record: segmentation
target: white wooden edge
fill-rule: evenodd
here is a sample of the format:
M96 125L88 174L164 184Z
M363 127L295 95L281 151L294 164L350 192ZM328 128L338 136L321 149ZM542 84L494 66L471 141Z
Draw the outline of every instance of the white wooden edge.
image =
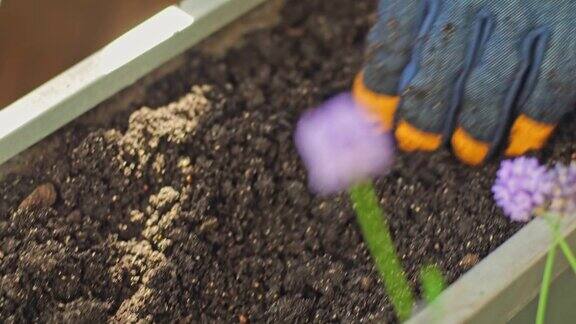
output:
M97 52L0 111L0 164L16 155L137 80L165 62L179 54L264 1L266 0L184 0L177 6L170 6L128 32Z
M546 255L551 245L552 237L550 229L543 219L535 219L445 290L438 299L437 307L433 306L424 309L406 323L417 324L440 323L444 324L477 323L507 323L536 297L539 292ZM568 217L563 220L562 231L571 246L575 246L576 240L576 217ZM556 278L569 269L565 257L557 257L554 269L554 277Z

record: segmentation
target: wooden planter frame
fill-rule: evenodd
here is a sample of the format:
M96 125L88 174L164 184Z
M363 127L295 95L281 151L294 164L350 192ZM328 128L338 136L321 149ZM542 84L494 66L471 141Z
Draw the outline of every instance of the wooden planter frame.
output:
M177 6L168 7L89 57L4 109L0 111L0 164L5 162L126 87L266 0L185 0ZM440 298L440 309L427 307L413 316L409 323L523 323L533 321L544 263L551 240L550 230L543 220L535 220L526 226L447 289ZM554 283L550 298L549 319L551 323L576 323L576 280L563 257L559 257L555 266ZM576 246L576 218L566 218L562 227L564 234L571 246Z

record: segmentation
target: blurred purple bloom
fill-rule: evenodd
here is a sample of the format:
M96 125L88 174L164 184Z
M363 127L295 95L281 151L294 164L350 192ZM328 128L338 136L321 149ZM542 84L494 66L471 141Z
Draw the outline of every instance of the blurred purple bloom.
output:
M363 115L362 110L353 99L350 93L343 93L329 100L316 109L306 112L301 118L297 126L295 137L296 146L309 172L309 181L311 189L321 194L330 194L347 189L352 185L387 172L391 166L394 153L393 143L390 134L382 132L376 124Z
M549 172L553 182L550 200L549 211L561 214L570 214L576 212L576 163L572 162L569 166L558 164Z
M503 161L497 174L497 178L492 189L497 205L503 208L505 214L515 221L528 221L533 213L535 208L539 207L547 201L551 191L551 177L545 166L540 165L536 158L519 157L513 160L507 160Z

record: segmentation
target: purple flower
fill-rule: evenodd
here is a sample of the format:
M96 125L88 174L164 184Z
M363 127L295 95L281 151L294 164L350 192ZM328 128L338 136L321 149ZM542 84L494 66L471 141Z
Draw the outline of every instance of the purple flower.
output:
M497 174L497 178L492 189L497 205L503 208L505 214L515 221L528 221L533 213L535 208L539 207L547 201L551 191L551 177L545 166L540 165L536 158L521 157L516 159L503 161Z
M306 112L300 120L297 126L295 137L296 146L308 170L310 187L315 191L321 194L331 194L346 189L359 182L386 173L391 166L394 152L393 144L390 134L382 132L376 124L363 115L362 109L353 99L350 93L343 93L329 100L316 109Z
M549 211L561 214L571 214L576 212L576 163L572 162L569 166L558 164L551 170L549 172L553 182L550 199Z

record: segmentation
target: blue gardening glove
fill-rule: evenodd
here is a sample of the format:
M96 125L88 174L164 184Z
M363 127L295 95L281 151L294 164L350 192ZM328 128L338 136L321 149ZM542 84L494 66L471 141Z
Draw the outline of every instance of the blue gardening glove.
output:
M451 143L454 153L462 160L470 164L479 164L502 148L508 156L520 155L543 146L560 120L576 103L576 26L576 0L381 0L379 4L379 17L368 38L369 54L363 71L358 75L353 89L356 100L378 116L386 127L392 127L395 121L395 134L400 148L407 151L421 150L434 151L444 143Z

